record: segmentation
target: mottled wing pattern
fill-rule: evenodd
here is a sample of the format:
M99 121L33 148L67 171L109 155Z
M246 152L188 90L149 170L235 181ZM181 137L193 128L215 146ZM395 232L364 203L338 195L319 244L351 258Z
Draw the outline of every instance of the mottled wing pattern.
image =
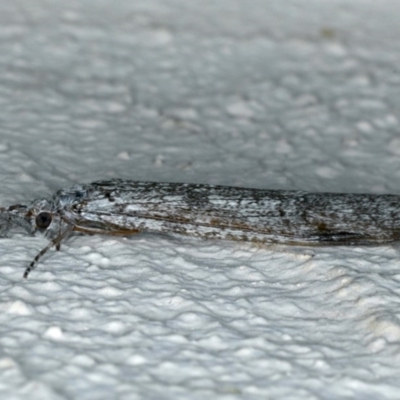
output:
M64 217L71 219L79 231L119 234L128 234L142 231L183 234L208 238L217 238L261 242L313 245L334 244L375 244L398 240L400 236L399 197L394 195L339 194L331 193L311 193L296 191L280 191L194 184L141 182L118 180L110 180L79 186L79 190L84 191L81 200L67 207Z

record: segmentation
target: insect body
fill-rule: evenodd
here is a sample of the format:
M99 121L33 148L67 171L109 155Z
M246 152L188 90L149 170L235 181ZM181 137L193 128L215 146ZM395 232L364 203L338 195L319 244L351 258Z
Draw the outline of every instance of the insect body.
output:
M267 190L196 184L143 182L115 179L87 184L79 184L56 192L51 199L35 200L26 205L15 205L0 209L1 233L6 234L14 227L21 227L32 234L43 233L51 242L38 254L25 271L25 279L42 256L54 245L58 250L62 241L75 231L90 234L129 235L141 232L173 233L208 238L295 245L375 245L400 240L400 195L390 195L323 193L312 193L296 191Z

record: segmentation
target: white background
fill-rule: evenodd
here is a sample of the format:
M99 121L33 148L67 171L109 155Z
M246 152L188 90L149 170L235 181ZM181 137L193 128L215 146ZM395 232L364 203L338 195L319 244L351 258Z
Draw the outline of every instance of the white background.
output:
M400 3L394 1L194 0L98 1L4 0L0 2L0 201L4 206L50 195L58 187L112 177L142 180L212 183L253 187L347 192L400 193L400 132L399 127ZM24 268L46 243L44 239L20 235L0 240L0 393L2 399L259 399L400 399L400 255L391 247L314 249L315 258L289 248L285 253L246 244L146 235L131 237L74 236L57 252L51 251L26 281L21 278Z

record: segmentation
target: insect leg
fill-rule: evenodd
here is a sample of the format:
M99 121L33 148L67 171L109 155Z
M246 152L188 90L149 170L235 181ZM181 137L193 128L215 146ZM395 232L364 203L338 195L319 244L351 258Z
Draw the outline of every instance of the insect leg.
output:
M73 230L73 226L68 226L66 230L62 233L61 233L55 238L44 248L38 253L30 264L25 270L23 277L27 278L29 274L36 266L41 257L52 247L55 246L57 250L60 248L60 244L62 240L70 234Z

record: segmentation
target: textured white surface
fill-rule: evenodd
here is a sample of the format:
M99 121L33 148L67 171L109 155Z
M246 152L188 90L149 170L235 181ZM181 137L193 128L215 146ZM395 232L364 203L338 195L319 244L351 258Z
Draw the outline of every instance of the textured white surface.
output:
M142 180L199 182L289 189L400 193L400 143L399 126L400 4L393 1L312 1L249 0L45 1L0 2L0 115L1 205L46 196L60 186L112 177ZM187 240L151 235L128 238L75 236L58 252L51 252L26 282L21 277L25 266L46 241L22 236L0 240L0 398L5 399L205 399L271 398L276 399L398 399L400 387L400 259L392 247L316 249L314 259L299 251L285 253L238 243Z

